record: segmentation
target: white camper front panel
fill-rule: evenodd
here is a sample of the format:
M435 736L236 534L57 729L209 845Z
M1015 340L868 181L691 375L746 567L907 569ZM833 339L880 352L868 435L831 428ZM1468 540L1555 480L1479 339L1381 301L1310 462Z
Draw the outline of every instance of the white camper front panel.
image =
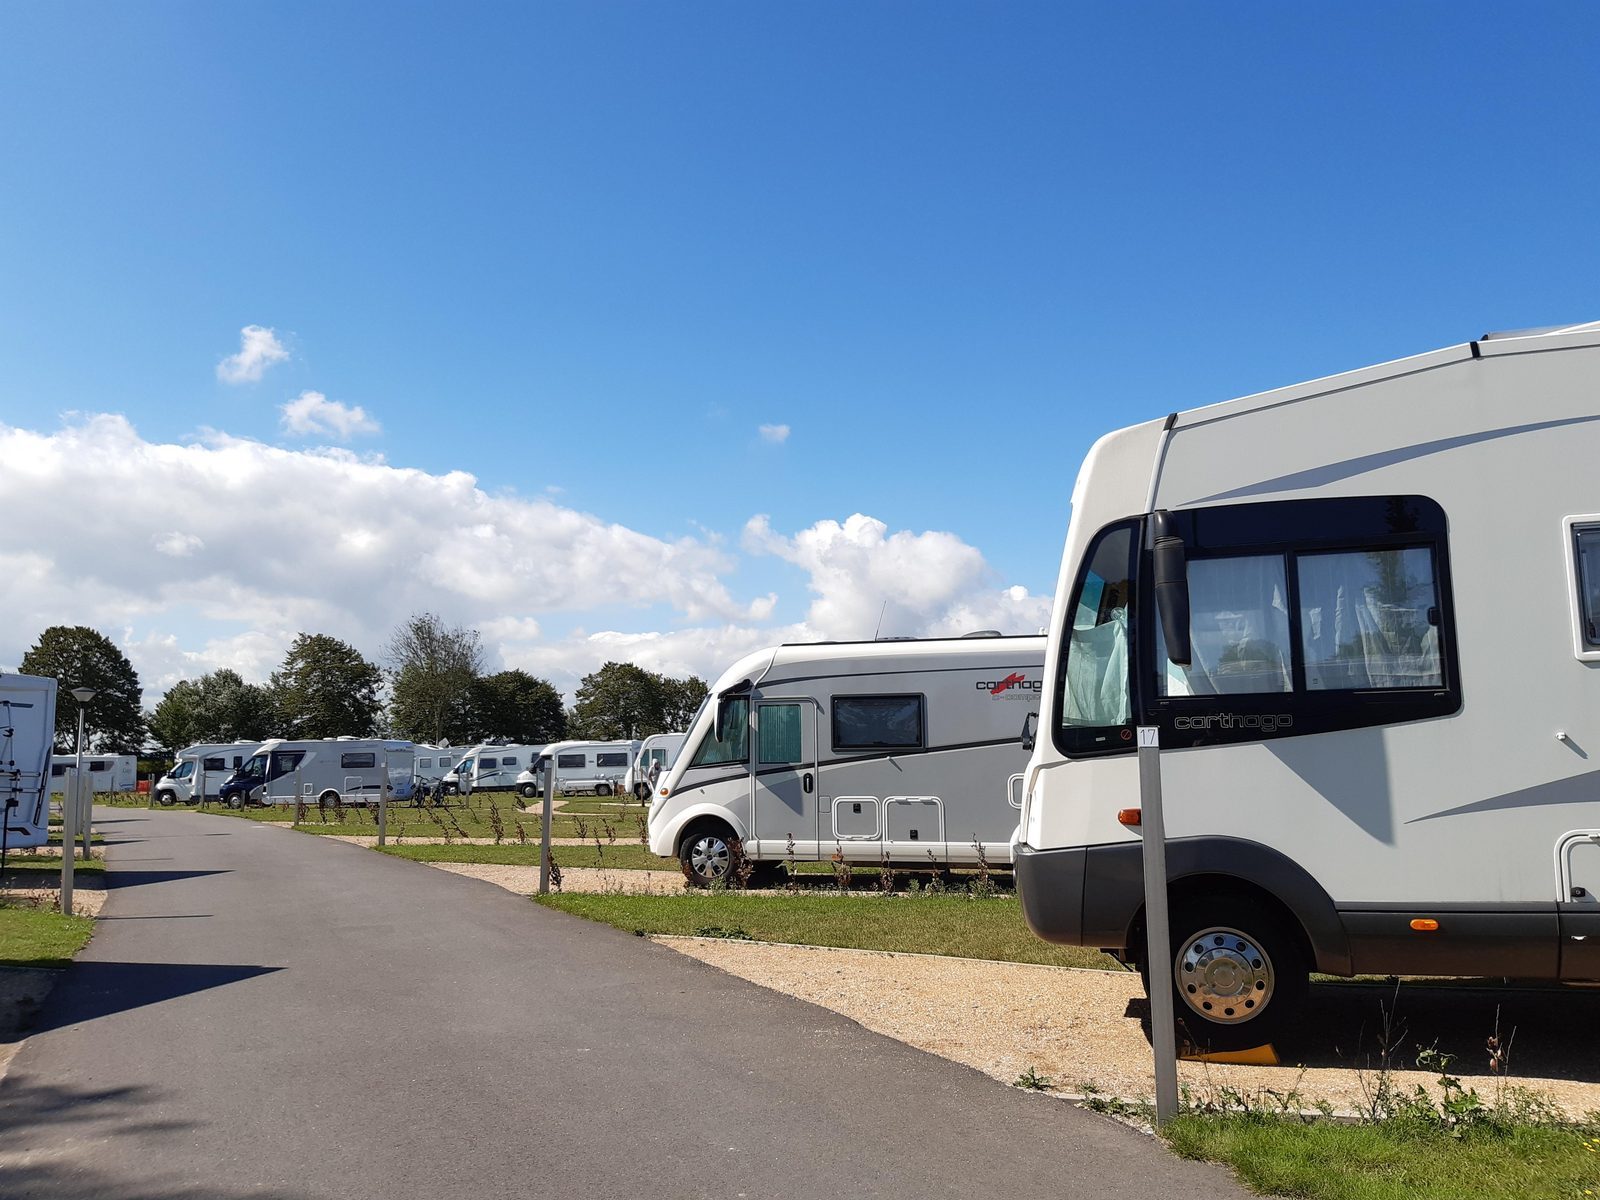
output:
M57 685L56 679L23 675L0 675L0 819L3 823L3 836L8 848L26 848L45 844L48 839L50 749L54 734Z

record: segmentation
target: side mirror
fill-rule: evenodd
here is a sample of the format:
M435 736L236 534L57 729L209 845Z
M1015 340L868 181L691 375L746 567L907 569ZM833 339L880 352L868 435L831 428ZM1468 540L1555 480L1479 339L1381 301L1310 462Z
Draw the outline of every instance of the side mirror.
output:
M714 718L713 739L719 743L725 741L725 737L730 705L727 698L719 699Z
M1026 715L1021 732L1020 739L1022 749L1030 752L1035 748L1039 713L1032 712Z
M1152 514L1154 596L1169 658L1177 666L1190 666L1192 659L1190 632L1190 599L1187 579L1185 543L1170 512L1162 510Z

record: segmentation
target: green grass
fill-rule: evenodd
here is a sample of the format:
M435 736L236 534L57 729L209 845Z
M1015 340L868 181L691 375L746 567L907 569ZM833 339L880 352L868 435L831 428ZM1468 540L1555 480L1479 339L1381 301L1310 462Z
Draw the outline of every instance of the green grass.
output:
M57 855L50 856L12 852L5 857L5 874L19 873L60 874L62 859ZM102 859L86 860L79 858L75 860L74 875L93 874L103 874L105 868Z
M383 847L380 852L421 862L450 862L538 866L539 848L536 843L491 845L463 844L407 844ZM591 844L579 847L563 846L552 848L555 860L560 867L601 867L681 873L677 859L664 859L651 854L645 846L620 842L615 845L607 845L601 853Z
M704 892L679 896L636 896L564 894L538 898L541 904L638 933L692 935L711 928L747 935L751 940L944 955L1001 961L1120 970L1113 960L1093 950L1048 944L1028 931L1015 898L970 899L960 896L797 896L779 892L756 895Z
M1176 1151L1185 1157L1228 1163L1248 1186L1259 1193L1327 1200L1532 1200L1547 1197L1582 1197L1588 1188L1600 1195L1600 1153L1585 1147L1583 1134L1573 1129L1535 1125L1472 1127L1453 1134L1401 1121L1356 1125L1319 1121L1309 1124L1273 1116L1245 1115L1212 1116L1184 1115L1169 1123L1162 1132Z
M92 936L94 921L89 917L67 916L41 908L0 905L0 967L64 968Z
M561 812L585 814L624 814L631 813L648 814L648 807L641 805L627 797L594 798L588 797L574 797L565 799ZM537 811L540 800L530 801L532 811Z

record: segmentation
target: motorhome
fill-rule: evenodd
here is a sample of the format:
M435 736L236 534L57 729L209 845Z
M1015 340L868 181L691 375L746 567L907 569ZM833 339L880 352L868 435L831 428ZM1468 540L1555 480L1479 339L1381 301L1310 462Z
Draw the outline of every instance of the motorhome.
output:
M1175 1009L1193 1043L1221 1049L1272 1042L1305 995L1307 972L1495 976L1590 982L1600 980L1600 492L1600 324L1498 336L1141 424L1105 436L1089 451L1074 488L1016 856L1017 881L1029 925L1047 940L1103 948L1144 969L1150 987L1172 987ZM1158 731L1173 943L1146 952L1136 728Z
M265 805L296 803L297 799L309 804L368 804L387 794L390 801L411 799L414 782L414 747L410 741L346 738L323 740L272 739L260 745L223 785L219 795L230 807L241 808L250 803Z
M195 744L179 751L172 769L158 779L153 789L154 798L162 805L195 804L207 800L219 799L222 785L251 755L260 742L235 742L222 744Z
M463 753L463 750L418 743L414 745L415 761L414 767L416 779L419 785L432 785L439 782L453 769Z
M58 683L55 678L17 674L0 674L0 843L6 850L44 845L48 839L49 797L49 767L54 734Z
M640 751L631 762L622 782L623 790L645 804L649 804L651 788L651 773L654 768L656 780L668 772L687 735L683 733L662 733L643 738Z
M443 774L442 783L447 794L469 794L475 790L508 790L516 787L518 777L538 756L544 747L540 745L497 743L481 743L472 747L458 758L455 767Z
M96 793L119 792L133 792L137 786L137 756L86 752L82 757L82 768L91 781L93 789ZM51 756L51 780L50 789L52 793L64 793L68 774L77 767L79 759L75 754L56 754Z
M745 656L722 674L688 731L683 751L657 789L648 821L651 851L679 858L691 883L707 885L725 877L736 843L752 862L822 859L838 854L845 861L943 868L980 862L1007 864L1018 813L1008 781L1026 765L1018 734L1042 687L1046 638L986 636L781 645Z
M615 740L611 741L567 741L545 746L532 767L517 777L516 788L527 799L541 794L547 759L554 758L554 787L556 794L588 794L607 796L620 792L630 763L639 755L641 743L637 740Z

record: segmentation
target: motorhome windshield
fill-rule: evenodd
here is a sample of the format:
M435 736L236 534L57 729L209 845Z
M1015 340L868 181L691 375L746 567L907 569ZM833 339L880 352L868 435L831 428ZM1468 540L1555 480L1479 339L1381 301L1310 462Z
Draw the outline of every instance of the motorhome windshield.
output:
M179 763L172 771L169 777L174 780L179 780L186 779L193 773L194 767L194 760L186 759Z
M739 696L725 700L727 706L722 740L715 738L715 724L708 724L690 765L695 766L724 763L743 763L748 759L749 702L747 697Z
M1056 741L1066 754L1098 753L1132 746L1131 719L1129 633L1136 524L1128 523L1102 531L1092 546L1066 612L1066 646L1056 683L1056 708L1059 715Z
M236 773L242 776L259 776L265 772L266 764L266 754L257 754L250 757Z

